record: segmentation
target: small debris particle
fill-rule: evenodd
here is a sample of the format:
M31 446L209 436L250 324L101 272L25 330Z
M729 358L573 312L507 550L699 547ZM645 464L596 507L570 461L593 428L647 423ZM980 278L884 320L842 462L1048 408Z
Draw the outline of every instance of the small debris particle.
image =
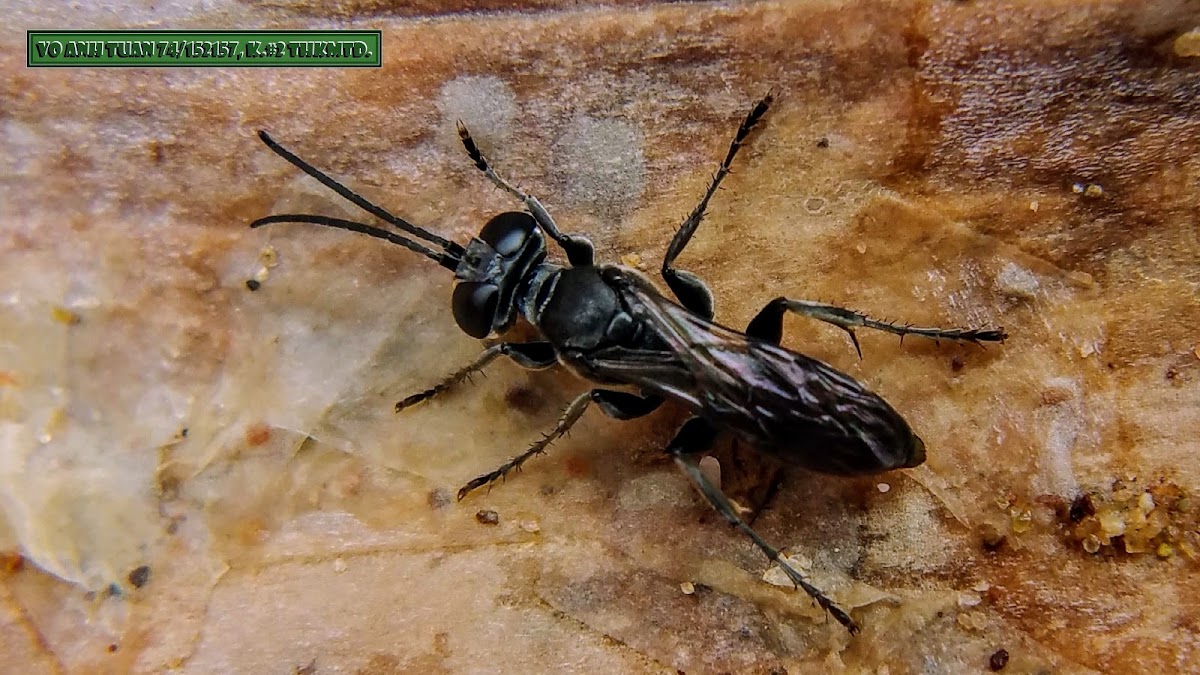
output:
M261 287L261 282L255 279L248 279L245 283L247 289L253 292L259 290Z
M1094 277L1086 272L1080 271L1072 271L1067 274L1067 278L1073 282L1088 287L1093 286L1095 282Z
M1000 550L1006 542L1006 535L993 525L989 524L985 524L981 529L981 543L984 550L990 553L994 553Z
M1174 548L1169 543L1163 542L1156 548L1156 555L1161 558L1166 559L1172 557L1174 554Z
M1008 262L996 276L996 283L1000 290L1010 297L1030 299L1036 297L1040 284L1038 278L1029 270L1013 262Z
M1036 496L1034 501L1039 505L1046 507L1053 511L1054 517L1061 521L1067 520L1068 516L1069 506L1063 498L1056 495L1045 494Z
M1080 183L1076 183L1072 185L1072 191L1076 194L1082 194L1084 191L1084 185Z
M983 612L979 611L969 611L958 614L956 622L965 629L979 631L987 627L987 619Z
M971 589L979 593L984 593L990 590L991 587L990 584L985 581L981 581L973 586Z
M266 267L273 268L277 266L279 261L277 250L272 246L267 246L260 250L259 259L260 263Z
M958 372L962 370L965 366L965 360L963 356L959 355L956 355L952 357L950 365L953 372Z
M982 603L982 599L978 594L972 593L960 593L957 599L957 604L961 607L975 607Z
M449 491L444 488L435 488L428 493L427 498L427 502L430 507L435 510L442 510L453 504Z
M885 494L889 492L891 488L889 484L882 482L876 485L878 491Z
M1018 534L1022 534L1030 529L1032 522L1032 511L1027 508L1022 509L1015 509L1010 513L1011 525L1012 531Z
M487 509L480 509L475 515L476 520L481 524L488 525L497 525L499 521L499 515L495 510Z
M804 200L803 206L808 213L815 215L822 213L826 206L827 202L824 198L818 197L810 197Z
M680 588L682 592L686 595L693 595L696 590L695 585L691 582L684 581L680 584Z
M1122 513L1115 509L1107 509L1097 515L1100 528L1103 534L1110 539L1125 533L1126 525L1124 517Z
M1148 514L1155 509L1156 504L1152 495L1150 492L1143 492L1138 499L1138 508L1144 513Z
M1029 205L1030 211L1034 212L1038 212L1040 205L1038 200L1032 200Z
M1200 360L1200 345L1197 345L1197 346L1193 348L1192 352L1195 357L1199 360Z
M824 137L818 139L816 143L817 147L824 149L830 147L830 142L828 138Z
M630 253L621 256L620 261L621 264L627 267L635 268L639 268L642 262L639 254L635 253Z
M1200 57L1200 28L1196 28L1180 35L1173 41L1173 50L1176 56L1183 58Z
M1040 393L1041 405L1057 405L1068 401L1075 397L1075 392L1071 387L1060 384L1051 384L1042 389Z
M149 142L148 147L151 160L156 164L161 164L165 157L164 147L161 141L154 139Z
M1000 509L1007 509L1015 502L1015 495L1008 492L1001 492L996 495L995 502Z
M333 565L333 570L337 573L344 573L348 569L348 565L344 559L339 557L334 560Z
M536 520L530 519L524 519L520 521L519 526L523 531L530 533L536 533L540 532L540 525Z
M261 446L267 443L271 437L271 431L269 427L261 423L250 425L245 432L245 442L250 446Z
M14 574L20 571L24 565L24 557L19 553L15 551L0 552L0 570L7 574Z
M855 246L855 250L860 254L865 254L867 250L867 246L863 243L860 242Z
M1190 560L1195 561L1200 558L1200 551L1198 551L1196 546L1188 538L1184 538L1178 542L1180 552L1184 554ZM1196 536L1194 533L1191 533L1192 538Z
M107 651L110 653L114 653L119 650L119 645L115 643L110 643L107 647Z
M81 315L62 306L55 305L52 309L52 318L56 321L62 324L71 326L80 324L82 320Z
M296 666L294 669L294 675L316 675L317 671L315 656L309 663L303 666Z
M141 588L147 584L150 578L151 568L145 564L136 568L129 573L128 578L129 583L136 588Z
M1068 515L1069 519L1071 523L1077 523L1090 516L1095 515L1095 506L1091 495L1087 493L1077 496L1072 502Z
M989 666L992 671L997 672L1003 670L1009 662L1009 653L1004 649L999 649L991 655L989 659Z
M1104 192L1103 188L1097 184L1088 184L1084 190L1084 196L1092 198L1097 198L1103 196Z
M1096 554L1100 549L1101 543L1098 537L1094 534L1088 534L1083 540L1082 545L1085 551L1090 554Z

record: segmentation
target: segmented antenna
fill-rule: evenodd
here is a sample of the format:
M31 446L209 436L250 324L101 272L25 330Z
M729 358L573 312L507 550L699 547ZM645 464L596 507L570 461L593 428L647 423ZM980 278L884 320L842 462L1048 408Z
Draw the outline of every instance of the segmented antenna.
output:
M344 219L308 214L293 214L273 215L258 219L251 223L252 229L273 223L294 222L315 224L367 234L402 246L432 259L443 266L454 270L465 249L456 242L450 241L394 215L363 197L281 146L265 131L260 130L258 134L263 143L275 153L319 182L365 211L401 230L440 247L444 251L440 253L399 235L368 225Z
M402 246L431 259L447 269L455 270L460 262L459 258L447 252L440 253L395 233L351 220L312 214L279 214L265 217L251 222L250 227L255 228L274 223L281 223L285 222L314 224L366 234Z

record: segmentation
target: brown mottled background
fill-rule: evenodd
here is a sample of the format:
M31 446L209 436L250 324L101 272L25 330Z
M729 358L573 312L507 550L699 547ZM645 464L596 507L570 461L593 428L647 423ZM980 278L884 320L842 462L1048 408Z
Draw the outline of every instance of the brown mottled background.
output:
M1200 4L1192 0L826 1L673 4L641 2L215 2L202 9L166 2L4 3L0 45L0 626L0 670L7 672L825 672L981 672L1007 661L1007 672L1175 672L1200 668L1200 442ZM885 395L928 442L929 462L917 469L853 481L790 471L755 527L786 550L866 628L854 639L779 581L748 542L719 524L659 451L682 416L677 409L623 425L591 411L574 433L497 490L454 503L456 487L528 445L584 385L561 372L528 373L506 363L443 399L395 416L392 404L473 357L480 345L458 332L448 311L450 275L416 256L364 237L290 224L250 232L247 222L275 211L360 215L265 149L254 136L260 128L393 211L463 242L490 214L516 206L475 172L455 141L454 120L465 120L501 171L541 197L563 228L592 236L601 256L655 272L673 229L695 204L741 116L769 88L778 98L679 264L711 282L721 323L741 327L776 294L843 303L879 316L928 324L1004 325L1010 342L985 349L861 332L862 361L835 327L788 318L785 344L828 361ZM384 31L382 69L26 69L25 28L366 28Z

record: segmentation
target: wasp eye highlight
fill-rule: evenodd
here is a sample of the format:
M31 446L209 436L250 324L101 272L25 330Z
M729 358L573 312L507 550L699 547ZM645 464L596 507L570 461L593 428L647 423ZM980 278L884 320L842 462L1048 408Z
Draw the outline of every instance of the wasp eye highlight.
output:
M511 257L518 253L528 237L538 228L534 220L529 214L518 212L506 212L498 215L488 221L479 234L479 238L493 247L496 252L505 257Z

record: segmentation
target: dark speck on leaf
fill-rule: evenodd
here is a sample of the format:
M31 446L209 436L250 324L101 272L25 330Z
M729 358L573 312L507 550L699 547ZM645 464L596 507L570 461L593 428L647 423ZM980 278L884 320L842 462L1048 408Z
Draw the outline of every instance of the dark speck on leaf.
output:
M128 576L129 582L136 588L140 588L146 585L149 580L151 571L149 566L143 565L131 571Z
M1077 523L1090 516L1095 514L1095 507L1090 494L1085 493L1076 497L1072 502L1068 513L1068 517L1071 523Z
M540 410L545 405L545 399L536 389L523 385L517 385L508 389L505 394L505 400L509 407L526 414L531 414Z

